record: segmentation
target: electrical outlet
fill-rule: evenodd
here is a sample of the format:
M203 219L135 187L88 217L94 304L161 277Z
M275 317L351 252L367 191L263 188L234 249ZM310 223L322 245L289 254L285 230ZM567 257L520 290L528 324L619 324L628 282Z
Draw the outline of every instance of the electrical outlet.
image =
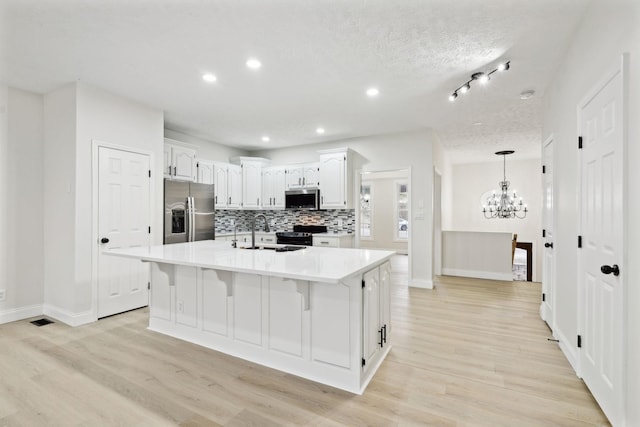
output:
M6 290L4 289L0 289L0 302L6 300Z
M235 219L230 219L230 222L231 226L235 226Z
M184 310L183 303L182 301L178 301L177 306L177 310L179 313L183 313Z

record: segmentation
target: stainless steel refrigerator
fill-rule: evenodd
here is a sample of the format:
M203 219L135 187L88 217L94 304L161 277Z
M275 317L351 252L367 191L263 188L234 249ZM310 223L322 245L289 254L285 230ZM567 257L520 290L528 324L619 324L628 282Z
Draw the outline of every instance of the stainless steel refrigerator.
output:
M215 240L215 222L214 185L164 179L164 236L163 243L167 244L203 240Z

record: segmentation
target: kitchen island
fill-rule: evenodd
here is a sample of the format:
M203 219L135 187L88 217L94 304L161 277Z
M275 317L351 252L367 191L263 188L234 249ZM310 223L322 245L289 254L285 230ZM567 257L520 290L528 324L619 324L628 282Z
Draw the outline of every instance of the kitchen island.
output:
M227 241L200 241L195 242L108 251L110 254L135 258L151 264L151 288L149 329L276 369L361 395L391 347L392 328L390 318L390 257L395 253L389 251L312 247L290 252L275 252L276 244L264 249L233 248Z

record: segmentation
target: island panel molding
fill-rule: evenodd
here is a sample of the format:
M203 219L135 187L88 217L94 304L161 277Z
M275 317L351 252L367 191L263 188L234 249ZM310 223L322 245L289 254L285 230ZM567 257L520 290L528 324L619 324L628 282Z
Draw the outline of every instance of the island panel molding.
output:
M268 249L256 250L229 247L227 242L198 241L186 243L109 251L113 255L136 258L151 263L151 301L149 329L279 370L354 393L361 394L390 350L392 341L389 300L391 251L312 247L293 252L276 252Z

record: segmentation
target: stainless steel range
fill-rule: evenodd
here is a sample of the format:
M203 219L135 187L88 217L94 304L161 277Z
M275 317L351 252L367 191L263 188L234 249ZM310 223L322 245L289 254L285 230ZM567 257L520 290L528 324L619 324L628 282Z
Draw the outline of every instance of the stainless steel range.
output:
M327 233L327 227L318 225L294 225L292 232L276 232L277 244L313 246L313 241L312 236L316 233Z

